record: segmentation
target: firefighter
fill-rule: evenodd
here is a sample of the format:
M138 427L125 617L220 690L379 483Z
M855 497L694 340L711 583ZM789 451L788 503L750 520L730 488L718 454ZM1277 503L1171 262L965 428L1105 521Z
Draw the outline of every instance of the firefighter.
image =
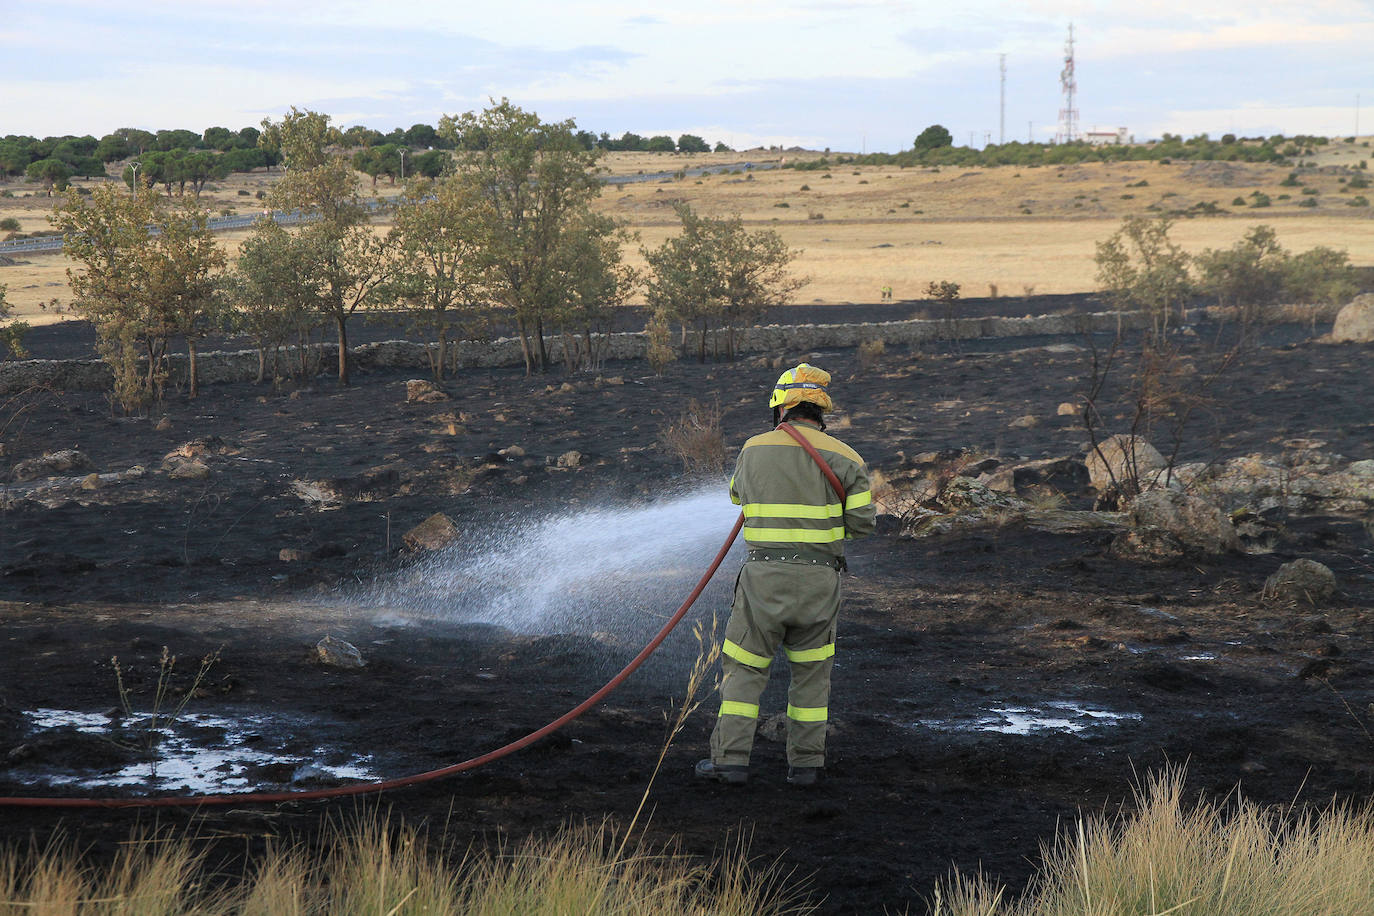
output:
M843 503L814 459L785 430L774 428L745 442L729 485L732 502L742 507L748 556L739 576L722 649L721 707L711 739L711 757L696 764L695 776L734 785L745 784L762 695L779 642L784 648L791 674L787 708L788 783L803 786L815 785L824 766L830 680L841 595L840 572L845 569L844 540L872 534L876 523L869 476L863 460L853 449L825 433L824 413L833 409L827 372L804 363L781 374L769 400L775 428L782 419L802 434L832 469L846 493Z

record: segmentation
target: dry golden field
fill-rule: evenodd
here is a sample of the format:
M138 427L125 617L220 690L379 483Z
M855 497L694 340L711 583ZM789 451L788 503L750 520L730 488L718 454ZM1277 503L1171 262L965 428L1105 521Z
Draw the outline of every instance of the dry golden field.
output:
M1347 205L1364 191L1344 191L1345 170L1370 154L1361 145L1334 143L1320 153L1324 169L1303 174L1300 186L1283 187L1288 168L1240 163L1202 162L1094 164L1035 168L915 169L833 166L826 172L775 168L782 162L814 160L821 154L755 150L725 154L611 153L602 162L608 175L651 175L708 166L752 164L756 167L701 177L667 178L607 187L598 206L639 234L629 260L639 263L638 244L655 246L675 231L674 202L684 201L707 215L739 215L752 226L775 228L800 253L795 269L811 279L798 295L800 303L876 302L882 286L891 286L897 299L918 299L930 280L957 281L966 296L1004 294L1080 292L1094 288L1093 244L1113 232L1122 217L1213 203L1226 213L1179 220L1173 235L1189 251L1229 246L1257 223L1273 224L1283 245L1297 251L1321 244L1346 249L1356 265L1374 265L1374 207ZM17 317L40 324L70 315L65 273L69 263L61 255L33 255L0 270ZM211 213L253 213L263 209L257 194L269 190L276 174L233 175L201 196ZM0 218L15 216L26 233L45 229L53 200L25 181L0 182ZM1269 195L1273 205L1261 209L1233 204L1257 191ZM231 257L245 233L220 235ZM390 196L398 190L383 178L374 193ZM373 194L370 179L362 178L364 193ZM1298 206L1304 198L1318 201L1315 207Z

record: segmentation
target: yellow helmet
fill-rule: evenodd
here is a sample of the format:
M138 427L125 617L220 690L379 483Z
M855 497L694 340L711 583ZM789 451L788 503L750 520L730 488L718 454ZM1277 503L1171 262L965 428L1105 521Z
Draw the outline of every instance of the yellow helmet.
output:
M788 409L802 402L810 402L820 407L823 412L833 410L833 402L826 390L831 378L829 373L821 369L803 363L782 373L777 382L770 398L769 407Z

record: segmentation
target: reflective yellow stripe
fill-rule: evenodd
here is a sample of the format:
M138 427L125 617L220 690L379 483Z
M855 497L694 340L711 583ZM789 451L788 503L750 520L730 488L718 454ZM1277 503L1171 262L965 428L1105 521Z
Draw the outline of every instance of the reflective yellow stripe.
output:
M766 668L770 666L772 659L752 653L744 649L737 644L727 639L723 644L722 650L724 654L741 663L757 668Z
M843 540L845 536L845 527L815 530L792 528L766 528L746 526L743 530L746 541L753 542L794 543L831 543Z
M757 719L759 712L759 706L755 704L751 704L735 701L722 701L720 709L720 715L732 715Z
M740 505L740 500L734 491L735 479L733 474L729 482L729 492L732 503L736 505Z
M765 517L805 519L816 519L837 518L843 514L844 508L839 504L829 504L822 506L803 504L781 504L749 503L744 505L743 511L746 518Z
M859 493L852 493L847 496L845 504L845 509L854 509L872 504L872 490Z
M785 649L788 660L795 663L801 663L821 661L833 657L835 653L835 642L819 648L801 650Z
M787 708L787 717L799 722L826 722L828 717L828 707L796 707L790 704Z

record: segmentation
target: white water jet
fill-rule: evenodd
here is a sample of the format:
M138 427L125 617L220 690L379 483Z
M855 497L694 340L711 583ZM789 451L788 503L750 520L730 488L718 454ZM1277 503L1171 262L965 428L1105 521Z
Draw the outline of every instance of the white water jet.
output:
M576 506L559 512L484 523L484 528L468 528L456 543L353 596L361 604L379 609L383 619L423 619L492 624L525 634L583 634L633 640L655 632L676 609L714 557L739 514L722 483L706 489L642 504L613 507ZM698 610L728 608L740 547L737 542L734 557L727 559L698 604Z

